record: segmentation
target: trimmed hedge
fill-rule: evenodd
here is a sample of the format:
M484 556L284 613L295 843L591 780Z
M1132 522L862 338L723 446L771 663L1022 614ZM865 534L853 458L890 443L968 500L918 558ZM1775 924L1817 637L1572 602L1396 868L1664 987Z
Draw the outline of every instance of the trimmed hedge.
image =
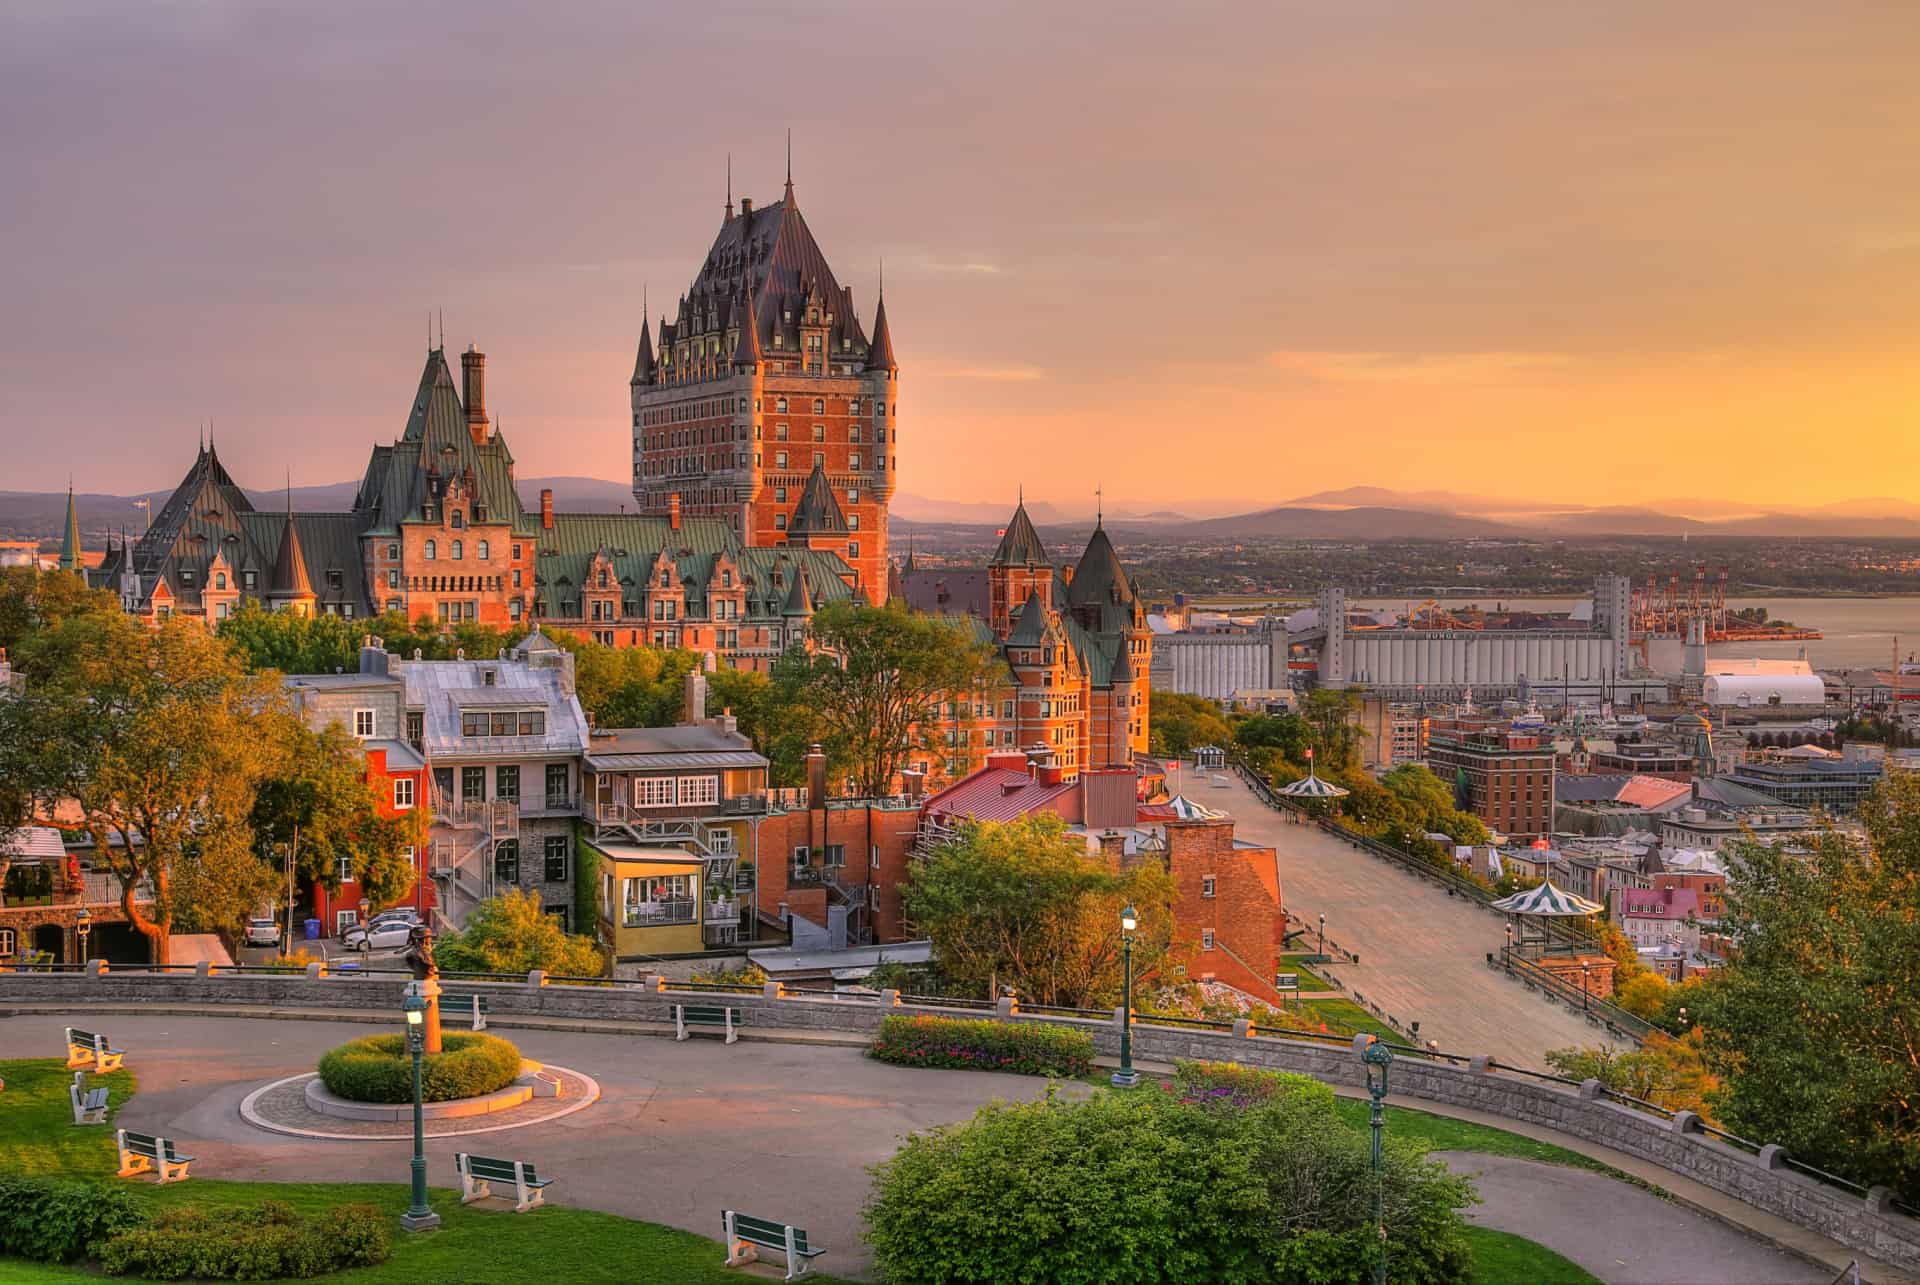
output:
M1077 1077L1090 1073L1095 1047L1090 1033L1054 1025L926 1016L889 1016L883 1019L880 1035L869 1050L874 1058L897 1065Z
M328 1091L348 1100L377 1103L404 1103L412 1101L412 1068L403 1033L362 1037L323 1054L317 1069ZM521 1056L513 1043L487 1034L444 1032L442 1054L425 1056L423 1067L423 1101L434 1102L479 1096L498 1091L514 1081L521 1071Z
M382 1263L392 1248L387 1218L369 1204L344 1205L314 1217L302 1217L282 1202L268 1201L252 1207L208 1209L188 1205L160 1213L151 1227L123 1233L103 1245L98 1253L104 1272L158 1280L197 1279L259 1280L315 1277L347 1268Z
M147 1224L146 1208L128 1189L104 1184L22 1176L0 1176L0 1256L12 1256L50 1263L66 1263L85 1257L114 1235Z

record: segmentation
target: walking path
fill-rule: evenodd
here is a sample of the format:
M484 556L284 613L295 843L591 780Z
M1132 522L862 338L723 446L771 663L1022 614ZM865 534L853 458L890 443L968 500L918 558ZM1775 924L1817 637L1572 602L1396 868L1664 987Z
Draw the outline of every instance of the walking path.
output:
M600 1082L602 1101L559 1121L494 1135L503 1154L532 1161L556 1180L552 1200L717 1235L722 1208L743 1207L800 1221L831 1252L821 1267L838 1275L859 1275L872 1261L858 1239L869 1165L889 1157L904 1133L966 1118L988 1100L1036 1098L1047 1082L1029 1077L898 1068L873 1061L851 1046L751 1039L733 1046L605 1031L518 1029L507 1032L528 1057L576 1068ZM405 1181L406 1141L317 1140L267 1133L244 1122L238 1106L251 1089L311 1067L323 1051L355 1036L390 1029L364 1024L172 1012L153 1016L115 1015L107 1028L139 1079L140 1091L121 1115L124 1126L182 1138L198 1158L196 1175L246 1181ZM1700 1189L1673 1205L1600 1175L1473 1155L1449 1158L1485 1173L1477 1218L1558 1249L1612 1285L1804 1285L1830 1278L1689 1206L1721 1200L1735 1216L1766 1217ZM0 1017L0 1044L21 1055L57 1051L73 1013ZM1441 1108L1436 1113L1484 1121L1585 1151L1630 1173L1638 1167L1687 1189L1696 1185L1558 1135L1469 1111ZM427 1139L430 1174L436 1185L451 1186L453 1153L463 1141ZM1390 1103L1433 1111L1436 1105L1393 1098ZM1068 1083L1062 1093L1087 1094L1088 1085Z
M1360 956L1361 964L1338 963L1330 969L1344 984L1391 1014L1402 1027L1418 1019L1422 1041L1433 1039L1447 1052L1490 1055L1504 1063L1545 1071L1544 1053L1549 1049L1602 1042L1605 1036L1576 1013L1557 1006L1485 965L1485 953L1502 948L1504 920L1416 875L1344 843L1309 824L1297 824L1260 801L1236 775L1186 770L1181 787L1194 801L1229 812L1236 820L1236 836L1277 849L1284 904L1303 923L1325 914L1328 935Z

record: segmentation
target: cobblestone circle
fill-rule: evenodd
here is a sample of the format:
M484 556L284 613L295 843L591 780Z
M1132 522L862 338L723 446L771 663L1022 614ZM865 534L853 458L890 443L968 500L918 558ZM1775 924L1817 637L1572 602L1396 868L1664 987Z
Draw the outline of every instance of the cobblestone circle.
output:
M240 1104L240 1114L249 1123L262 1130L308 1137L366 1140L404 1140L412 1138L411 1123L399 1125L384 1121L355 1121L317 1113L307 1106L304 1095L306 1083L318 1073L308 1072L269 1083L249 1094ZM598 1083L583 1073L548 1064L542 1068L561 1079L561 1095L556 1098L535 1098L516 1108L483 1115L424 1121L424 1132L427 1137L446 1137L514 1129L554 1120L591 1105L601 1095Z

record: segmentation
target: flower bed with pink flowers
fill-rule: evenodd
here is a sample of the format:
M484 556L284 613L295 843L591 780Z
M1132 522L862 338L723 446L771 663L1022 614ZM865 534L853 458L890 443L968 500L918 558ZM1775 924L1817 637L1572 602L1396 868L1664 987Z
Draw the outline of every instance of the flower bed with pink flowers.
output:
M1095 1047L1090 1034L1062 1026L926 1016L889 1016L883 1020L881 1032L869 1051L877 1059L897 1065L1072 1077L1090 1074Z

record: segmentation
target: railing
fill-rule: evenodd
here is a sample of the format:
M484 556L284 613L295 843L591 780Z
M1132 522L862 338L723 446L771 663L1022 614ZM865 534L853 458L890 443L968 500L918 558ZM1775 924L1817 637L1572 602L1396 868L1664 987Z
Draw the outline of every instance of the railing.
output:
M1611 1033L1642 1041L1656 1033L1659 1028L1604 999L1593 996L1590 991L1524 958L1517 947L1503 946L1498 953L1488 952L1488 962L1531 986L1539 988L1572 1006L1577 1001L1583 1013L1592 1021L1603 1026Z
M731 898L706 901L705 919L709 923L737 923L740 915L740 902Z
M631 904L623 907L623 925L628 928L677 924L690 924L696 922L697 906L693 899L687 898L647 903Z
M763 814L769 810L769 801L766 792L760 791L721 798L717 811L722 815L750 815Z

